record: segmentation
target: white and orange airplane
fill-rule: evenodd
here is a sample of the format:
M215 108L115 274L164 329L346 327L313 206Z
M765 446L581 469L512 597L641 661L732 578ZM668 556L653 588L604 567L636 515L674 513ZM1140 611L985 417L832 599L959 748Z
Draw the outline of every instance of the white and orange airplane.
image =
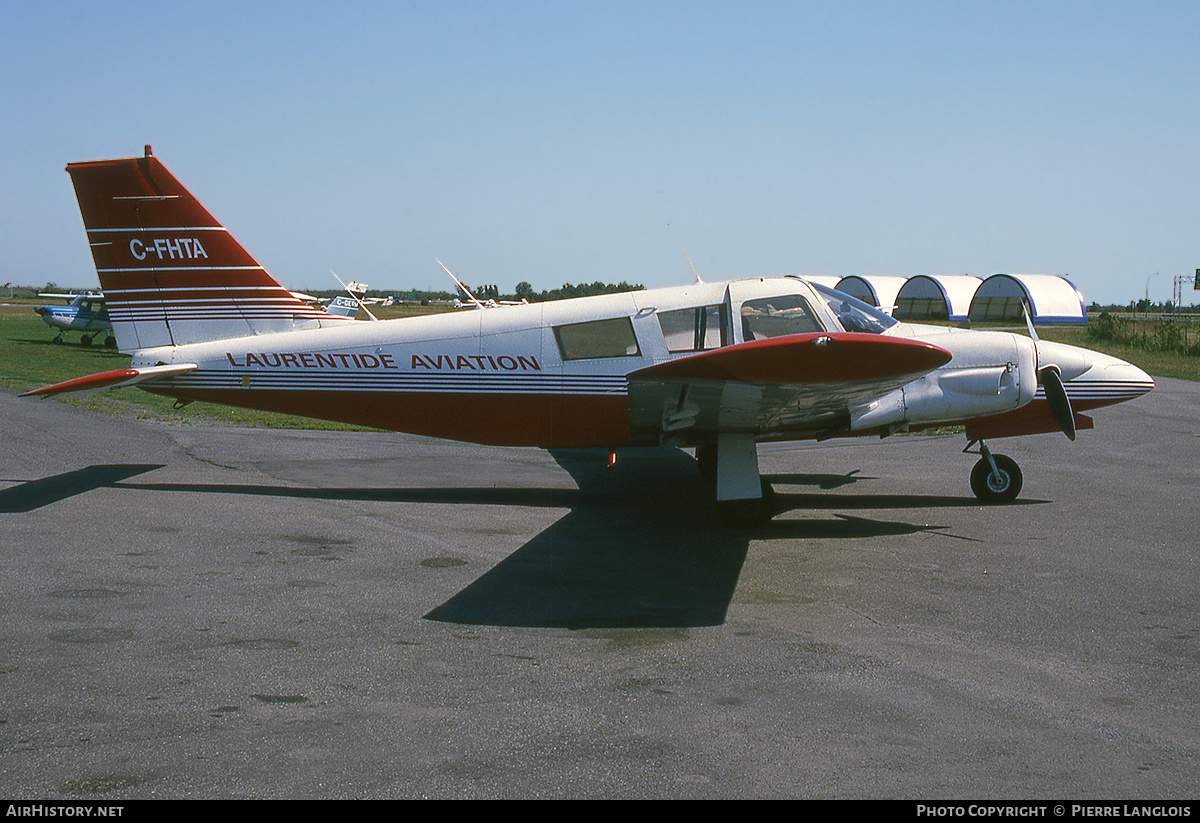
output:
M133 357L129 367L26 392L36 396L129 385L184 401L209 401L481 444L552 448L595 447L650 446L695 447L701 471L713 480L720 510L734 523L754 523L773 515L770 487L759 478L758 442L889 434L935 426L962 425L981 456L970 475L973 492L985 502L1010 502L1023 482L1015 461L989 451L987 439L1063 430L1070 438L1093 422L1080 412L1132 399L1153 389L1153 380L1138 367L1103 354L1038 339L1001 331L972 331L901 323L852 297L798 278L755 278L374 322L332 315L299 300L259 265L147 148L143 157L69 164L71 175L119 349Z

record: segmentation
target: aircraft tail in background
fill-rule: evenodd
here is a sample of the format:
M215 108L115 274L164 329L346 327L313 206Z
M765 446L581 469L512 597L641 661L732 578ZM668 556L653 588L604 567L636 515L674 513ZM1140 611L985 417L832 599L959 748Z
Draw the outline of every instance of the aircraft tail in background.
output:
M71 176L119 350L124 352L311 328L347 322L299 300L270 275L153 155L148 145L143 157L69 164L66 169Z

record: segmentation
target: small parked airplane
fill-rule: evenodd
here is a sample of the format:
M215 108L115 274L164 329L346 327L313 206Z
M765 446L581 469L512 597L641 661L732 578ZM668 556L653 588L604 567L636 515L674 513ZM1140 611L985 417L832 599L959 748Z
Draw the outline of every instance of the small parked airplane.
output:
M105 333L105 345L116 346L103 295L94 293L72 294L61 294L41 293L39 297L63 299L69 302L64 306L40 306L34 309L50 327L58 330L53 342L58 343L63 342L63 334L68 331L84 333L81 339L83 345L90 345L96 334Z
M981 456L971 473L971 488L983 502L1011 502L1022 488L1021 472L1013 460L990 452L986 439L1063 430L1070 438L1093 422L1079 412L1135 398L1153 389L1151 377L1129 363L1097 352L1038 340L1030 322L1030 335L907 325L843 293L798 278L755 278L374 322L335 316L301 302L264 270L146 148L144 157L69 164L71 174L120 351L132 354L131 367L68 381L25 393L38 396L129 385L188 402L198 399L476 443L550 448L607 447L634 445L695 447L700 470L714 482L718 507L730 523L755 523L773 516L770 487L759 478L757 443L871 434L879 437L933 426L962 425Z

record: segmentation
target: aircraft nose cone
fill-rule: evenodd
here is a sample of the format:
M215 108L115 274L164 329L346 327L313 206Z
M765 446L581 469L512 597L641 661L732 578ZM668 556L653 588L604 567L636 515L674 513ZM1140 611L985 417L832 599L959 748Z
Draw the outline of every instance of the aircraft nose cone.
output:
M39 306L34 309L35 313L39 315L44 315L48 313L49 309L44 306Z
M1117 363L1108 365L1103 371L1104 378L1119 384L1124 391L1128 393L1127 399L1145 394L1154 389L1154 381L1152 377L1139 367L1124 361L1120 361Z
M1154 387L1154 379L1140 368L1125 361L1103 355L1097 355L1097 361L1087 373L1067 384L1067 390L1073 401L1085 401L1097 405L1108 405L1124 402L1141 396L1151 391Z
M1058 370L1072 406L1085 409L1125 402L1145 394L1154 388L1154 380L1139 367L1113 356L1100 352L1062 344L1040 343L1038 349L1039 368L1052 367ZM1039 397L1043 392L1039 386Z

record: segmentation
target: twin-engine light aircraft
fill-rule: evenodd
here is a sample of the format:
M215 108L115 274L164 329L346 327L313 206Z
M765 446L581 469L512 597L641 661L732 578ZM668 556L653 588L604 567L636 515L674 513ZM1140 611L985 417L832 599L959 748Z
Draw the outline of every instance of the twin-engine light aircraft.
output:
M147 149L141 158L68 164L119 348L132 356L131 366L27 392L39 396L133 384L180 401L210 401L482 444L568 448L636 445L695 447L701 471L713 481L720 510L731 523L754 523L773 515L770 487L759 478L758 442L888 434L933 426L966 425L968 451L977 443L981 457L971 474L972 491L984 502L1011 502L1022 487L1021 472L1013 460L989 452L987 439L1062 430L1070 437L1093 422L1080 412L1138 397L1154 387L1150 377L1129 363L1095 352L1047 342L1011 333L908 325L833 289L793 278L736 280L377 322L335 316L301 302L269 275Z

